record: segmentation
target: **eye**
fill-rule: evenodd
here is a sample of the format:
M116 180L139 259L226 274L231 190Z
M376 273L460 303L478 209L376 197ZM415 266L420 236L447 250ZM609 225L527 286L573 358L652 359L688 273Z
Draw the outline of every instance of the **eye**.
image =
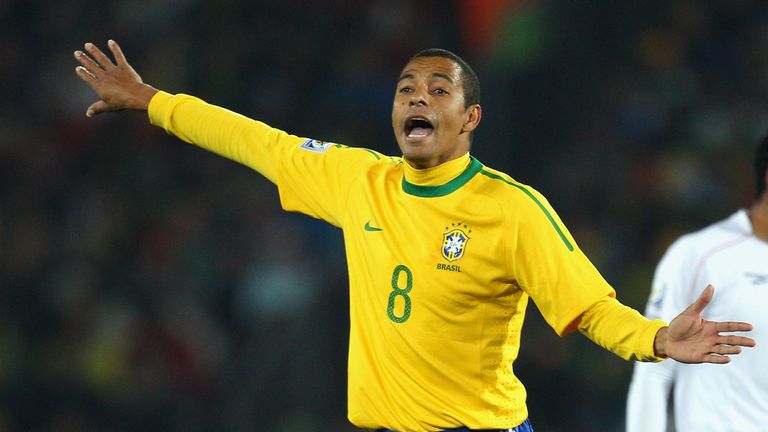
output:
M445 95L449 94L448 91L442 88L436 88L433 92L438 95Z
M409 93L413 92L413 89L411 87L405 86L406 87L402 87L399 91L401 93Z

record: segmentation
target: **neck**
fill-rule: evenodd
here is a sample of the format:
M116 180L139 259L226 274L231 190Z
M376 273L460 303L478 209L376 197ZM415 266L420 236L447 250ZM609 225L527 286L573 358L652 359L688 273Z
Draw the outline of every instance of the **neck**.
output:
M434 186L444 184L460 175L469 165L471 161L469 153L465 153L457 158L448 161L436 166L430 168L420 169L414 168L407 160L404 164L404 174L405 178L408 182L416 185L429 186Z
M753 229L754 235L764 241L768 241L768 192L766 192L754 203L749 212L749 216Z

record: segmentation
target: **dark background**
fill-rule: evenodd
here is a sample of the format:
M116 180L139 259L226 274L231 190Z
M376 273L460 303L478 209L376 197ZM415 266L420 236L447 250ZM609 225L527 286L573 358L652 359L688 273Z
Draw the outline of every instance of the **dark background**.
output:
M144 113L107 114L88 120L83 113L95 96L74 74L73 51L89 40L103 47L114 37L146 82L168 91L193 94L296 134L398 154L389 121L396 76L413 52L435 46L454 50L473 65L481 78L484 116L472 153L484 163L544 192L585 251L627 304L643 309L655 264L674 237L725 217L753 200L752 153L767 127L768 7L761 1L403 1L399 0L279 1L192 0L54 1L4 0L0 2L0 431L354 431L346 420L347 282L341 232L309 218L281 212L274 186L250 170L186 144L147 124ZM579 335L558 339L531 306L516 371L529 389L529 409L537 432L622 431L625 396L632 365L596 347Z

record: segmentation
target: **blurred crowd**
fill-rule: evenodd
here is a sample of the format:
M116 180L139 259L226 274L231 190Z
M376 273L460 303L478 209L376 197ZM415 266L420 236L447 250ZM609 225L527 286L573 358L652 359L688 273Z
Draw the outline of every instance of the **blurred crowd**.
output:
M478 160L542 191L623 301L643 310L654 265L674 238L749 205L753 194L752 151L768 129L768 4L755 0L678 1L394 0L275 1L211 0L34 1L0 1L0 431L355 431L346 421L347 279L341 232L318 221L281 212L275 187L252 171L184 143L151 126L142 113L108 114L88 120L83 113L95 96L75 75L72 52L88 40L104 47L108 37L118 40L131 63L148 83L168 91L190 93L295 134L398 154L390 123L391 100L398 71L418 49L438 46L458 52L480 75L484 118L471 150ZM528 386L531 417L537 432L623 431L624 398L632 366L575 335L560 341L531 307L516 371Z

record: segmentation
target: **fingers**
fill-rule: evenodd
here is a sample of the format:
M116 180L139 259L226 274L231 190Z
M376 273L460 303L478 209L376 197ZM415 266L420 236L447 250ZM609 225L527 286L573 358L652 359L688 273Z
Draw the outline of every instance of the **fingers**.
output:
M741 353L742 349L738 346L726 345L716 345L714 352L715 354L724 355L735 355Z
M696 314L700 314L703 310L710 302L714 294L714 289L713 285L709 284L703 291L695 302L687 308L686 312L691 312Z
M704 356L703 362L707 363L711 363L722 364L730 362L730 355L736 355L741 353L742 349L740 346L736 346L720 344L715 346L712 352Z
M116 67L108 57L97 47L93 43L88 43L84 44L85 48L88 52L103 69L107 70L107 69Z
M78 50L74 52L74 56L80 65L75 68L75 73L97 93L99 100L88 107L85 114L90 118L102 112L146 108L140 103L152 95L147 92L153 89L143 84L140 77L128 64L122 51L114 40L109 40L107 44L116 62L92 43L87 43L83 46L86 52ZM138 95L143 97L137 102Z
M93 77L95 78L99 76L104 72L101 66L86 54L83 52L78 50L73 53L75 58L82 66L78 67L83 69L87 72ZM76 67L76 71L80 72Z
M743 322L715 322L715 328L717 332L723 332L746 331L751 331L753 327L751 324Z
M127 61L119 45L113 40L111 38L108 42L108 46L114 57L116 61L118 67L128 67L130 66Z
M111 111L107 103L101 100L99 100L89 106L86 112L86 117L91 117L102 112Z
M725 364L730 362L730 357L713 354L708 354L703 358L703 362L705 363L720 364Z
M717 337L716 344L738 346L751 347L755 347L756 343L754 339L746 337L733 335L725 335Z
M76 74L85 82L90 84L92 80L96 79L96 76L85 68L86 67L81 66L77 66L75 69Z

